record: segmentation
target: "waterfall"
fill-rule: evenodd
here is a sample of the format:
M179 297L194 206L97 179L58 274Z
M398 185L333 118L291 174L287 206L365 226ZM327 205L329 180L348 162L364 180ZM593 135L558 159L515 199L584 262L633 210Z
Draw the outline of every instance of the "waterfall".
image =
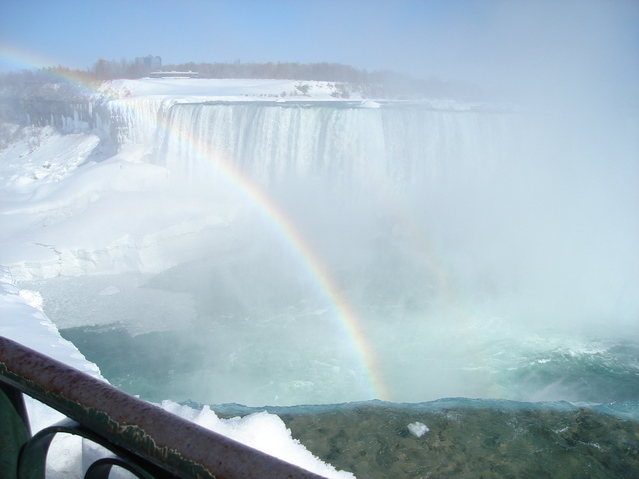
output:
M520 295L515 315L523 322L539 314L545 318L598 317L613 309L611 302L632 278L626 264L638 261L628 236L626 218L633 216L624 195L632 191L634 165L622 117L593 118L571 114L505 111L492 109L439 110L423 104L387 103L378 108L363 108L359 103L321 102L312 104L265 102L212 102L172 105L156 138L158 151L154 161L167 168L175 175L209 183L232 168L279 200L283 208L328 263L341 270L366 250L373 258L373 246L363 247L361 241L391 235L394 244L401 238L408 242L400 248L402 260L393 274L400 279L397 289L420 295L415 289L416 256L429 256L422 268L428 272L426 282L442 296L441 285L433 285L433 277L446 275L460 293L469 297ZM626 254L610 251L605 244L614 240ZM615 168L610 168L606 154L615 157ZM358 277L361 283L372 281L370 276ZM378 276L388 275L380 265Z
M175 100L161 96L147 96L145 97L125 97L101 102L95 110L96 122L97 127L108 135L118 148L128 144L137 144L152 143L159 128L161 119Z
M86 167L98 179L108 172L133 186L90 203L82 217L103 221L110 234L102 248L50 248L56 262L77 258L82 271L99 273L73 279L61 278L36 286L43 296L59 298L54 320L76 345L104 353L105 374L145 398L262 404L326 403L381 398L416 402L450 396L497 397L519 400L628 400L637 389L624 386L633 373L633 349L615 349L636 323L637 251L636 124L617 111L595 118L572 112L500 110L486 107L439 109L432 104L387 102L374 109L357 102L186 102L160 97L114 99L100 107L101 124L119 146L140 144L146 153L130 163L123 148L120 158ZM164 341L167 367L158 371L156 360L144 360L131 381L131 366L111 354L112 344L123 344L145 357L157 357L158 341ZM605 374L584 383L593 360L605 365L621 356L617 385L609 388ZM84 303L67 298L89 294L101 305L87 314ZM144 189L150 174L158 175L157 187ZM46 236L31 243L39 249L51 244ZM615 337L611 347L601 342L604 337Z
M313 106L294 104L265 104L247 102L230 104L218 103L176 104L169 111L167 134L160 139L161 146L157 162L175 173L198 178L216 158L224 158L260 184L273 184L291 177L299 178L318 177L339 184L362 187L377 185L382 180L397 188L437 181L445 174L476 180L484 178L500 163L515 156L518 118L516 114L484 111L438 111L424 107L401 105L365 108L335 104Z
M118 153L88 153L98 138L60 136L23 155L40 137L23 138L5 152L5 178L20 195L4 192L1 254L24 289L40 293L47 318L115 385L146 400L209 404L227 416L268 409L279 413L299 430L326 438L369 438L372 445L410 441L423 452L448 431L450 444L481 438L471 456L486 458L486 436L500 435L499 448L515 443L514 451L540 449L564 453L567 440L584 446L571 457L621 457L628 447L617 439L639 411L637 314L639 310L638 123L636 112L614 107L565 111L565 105L517 111L448 103L448 110L431 103L328 101L223 101L160 95L97 101L88 111L62 115L64 129L86 128L86 119ZM356 449L360 468L381 454L344 444L340 455ZM422 474L421 453L412 455L411 476ZM556 472L555 461L543 459L544 466ZM317 427L319 415L334 428ZM566 401L595 408L587 413ZM375 465L383 478L396 475ZM55 112L46 112L52 124L59 120ZM524 427L528 444L520 447ZM298 423L297 411L309 422Z

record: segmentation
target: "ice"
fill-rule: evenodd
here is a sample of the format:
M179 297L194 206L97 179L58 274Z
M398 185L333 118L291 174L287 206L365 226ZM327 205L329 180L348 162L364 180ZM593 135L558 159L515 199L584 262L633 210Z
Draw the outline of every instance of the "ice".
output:
M15 137L6 149L0 149L0 198L4 201L24 201L36 186L46 183L58 181L74 173L79 165L85 162L100 140L97 135L86 132L82 133L64 135L50 126L45 127L29 127L19 130L14 136L21 137L18 141Z
M43 299L40 293L33 291L23 289L19 291L19 296L30 306L41 311L42 311L42 307Z
M97 366L87 361L74 345L60 336L57 328L37 306L41 306L41 299L38 293L20 289L6 267L0 267L0 330L4 336L82 371L94 377L103 379Z
M3 227L0 231L0 264L11 265L13 275L19 280L51 278L60 275L72 276L123 271L158 272L175 264L174 252L183 250L182 258L187 259L200 248L192 240L194 233L202 233L200 244L206 243L206 231L228 223L229 208L223 209L209 206L191 195L167 195L168 173L165 168L144 162L150 146L137 144L124 146L118 154L104 161L77 166L78 162L90 153L85 151L88 141L95 147L98 141L88 135L67 135L53 144L56 159L49 176L22 182L21 178L33 176L33 167L47 157L48 147L42 145L22 158L28 139L23 139L2 152L0 167L0 213ZM60 136L44 129L52 138Z
M2 335L94 377L104 380L97 365L88 361L73 344L61 337L56 326L51 322L41 310L41 298L37 292L20 289L7 269L0 266L0 331ZM80 439L65 435L55 441L48 465L55 479L64 477L70 463L76 463L80 460L79 452L71 452L81 450ZM25 397L32 433L34 433L63 419L63 415L35 400Z
M120 293L120 289L115 286L108 286L99 292L98 294L102 296L108 296L118 294Z
M429 432L429 428L424 424L420 422L413 422L415 423L411 423L407 426L409 431L416 437L422 437L425 433Z
M38 307L42 301L38 293L19 288L6 268L0 266L0 329L2 335L104 381L97 366L86 359L71 342L64 340L60 335L57 328ZM264 412L241 418L220 420L208 406L199 411L167 400L162 403L162 407L189 420L274 456L329 478L354 478L352 474L338 470L316 458L297 441L291 437L291 433L278 416ZM47 464L48 476L56 479L82 477L82 451L87 449L77 437L63 435L56 438L49 453L49 460ZM28 397L26 403L33 433L57 422L63 418L61 414ZM110 286L100 291L105 294L117 294L119 288ZM95 454L95 448L88 447L88 454Z
M353 474L342 471L338 471L333 467L317 459L301 444L291 436L291 432L277 415L261 412L242 417L236 417L225 420L220 419L208 406L204 406L202 410L196 410L167 400L162 402L162 407L168 411L181 416L197 424L236 440L244 444L328 478L355 478Z
M103 83L100 90L110 97L119 98L147 96L167 96L173 98L187 97L189 101L216 98L230 101L251 99L256 100L271 99L281 97L284 92L284 98L302 98L306 100L336 100L331 94L336 91L334 82L318 81L279 80L259 79L156 79L144 78L137 80L114 80ZM302 97L296 86L302 84L309 85L308 93Z
M363 108L374 108L372 109L380 108L381 104L377 102L372 100L366 100L362 101L360 106Z

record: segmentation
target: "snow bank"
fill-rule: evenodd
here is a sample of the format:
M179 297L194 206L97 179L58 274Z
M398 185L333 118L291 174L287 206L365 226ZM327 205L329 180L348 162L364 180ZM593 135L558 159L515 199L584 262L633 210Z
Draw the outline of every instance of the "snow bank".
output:
M233 215L233 207L213 200L207 204L169 183L169 172L163 167L144 162L151 152L151 145L133 144L124 147L114 156L98 163L85 161L99 141L94 135L61 135L47 126L33 133L50 139L35 147L29 148L29 134L0 153L0 263L8 268L18 281L77 275L126 272L156 273L174 265L176 261L188 260L209 242L216 231L228 222L228 215Z
M81 352L70 342L61 337L56 327L42 311L42 299L37 292L20 289L7 269L0 265L0 335L13 340L100 380L104 380L97 365L87 360ZM54 479L74 476L68 475L71 470L78 469L81 457L82 440L77 437L62 435L55 439L49 454L48 471ZM25 395L25 401L33 434L63 419L64 415Z
M202 101L206 99L214 99L231 101L268 99L272 100L275 97L292 99L325 100L336 100L339 89L335 82L317 81L250 79L224 79L145 78L134 80L121 79L104 82L98 91L108 99L117 99L129 97L152 96L188 97L188 101ZM358 94L353 94L351 98L360 98Z
M104 380L97 366L87 360L73 344L61 337L56 327L41 310L42 299L37 292L20 289L7 269L0 266L0 331L2 335L99 379ZM160 405L168 411L181 416L193 422L274 456L329 478L354 478L352 474L340 471L314 457L304 446L291 437L291 433L278 416L264 412L241 418L219 419L207 405L200 411L169 401L165 401ZM80 438L64 435L56 436L49 455L47 478L83 477L83 453L85 466L91 463L86 459L103 453L100 448L83 442ZM26 396L27 407L33 433L57 422L63 418L61 414Z
M323 462L316 458L301 444L291 436L291 432L278 416L264 411L243 417L236 417L225 420L221 419L206 405L202 410L196 410L167 400L162 402L161 406L168 411L183 417L197 424L259 450L268 454L304 468L310 471L328 478L355 478L350 472L338 471L332 466Z
M72 174L80 164L84 163L100 142L98 136L88 133L63 135L52 127L29 127L17 130L15 134L16 138L4 149L0 150L0 197L2 201L18 202L27 199L34 185L58 181Z
M7 268L0 266L0 331L3 336L18 342L79 370L96 378L103 379L97 366L87 360L73 344L60 336L57 328L42 311L42 297L36 292L20 289Z

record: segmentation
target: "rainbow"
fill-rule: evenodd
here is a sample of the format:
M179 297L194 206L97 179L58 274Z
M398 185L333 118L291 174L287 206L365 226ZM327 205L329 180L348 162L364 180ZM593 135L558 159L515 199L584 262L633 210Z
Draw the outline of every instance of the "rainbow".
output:
M216 153L212 145L200 146L190 131L179 131L171 127L166 118L159 118L157 127L168 135L177 135L197 156L205 159L247 199L255 206L265 220L274 228L281 240L301 265L331 312L341 335L348 339L359 362L360 374L367 395L371 398L391 401L391 396L386 385L380 368L361 321L314 251L292 221L270 197L267 193L235 166L233 161ZM6 45L0 45L0 57L25 67L38 68L33 65L42 65L50 62ZM91 85L63 72L57 72L52 75L105 96L104 92ZM134 113L135 107L128 106Z
M46 73L53 77L61 79L95 91L93 87L81 79L74 76L72 71L60 66L59 62L52 59L38 55L15 46L4 43L0 43L0 71L6 70L8 71L31 70L46 68L50 68L53 70Z
M250 203L256 206L264 219L273 229L301 265L322 299L329 308L342 335L352 344L360 365L360 373L365 382L364 387L370 397L390 401L391 397L381 373L381 369L359 318L317 255L292 221L258 184L238 169L233 161L215 150L214 145L200 142L190 130L178 130L170 126L166 118L158 119L159 125L167 135L178 135L196 157L202 158L227 180L231 182Z

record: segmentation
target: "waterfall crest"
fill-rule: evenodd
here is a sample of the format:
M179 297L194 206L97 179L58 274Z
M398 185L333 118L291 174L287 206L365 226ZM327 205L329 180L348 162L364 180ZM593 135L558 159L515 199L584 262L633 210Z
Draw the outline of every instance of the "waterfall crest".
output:
M439 111L423 107L394 105L380 108L361 108L335 103L316 106L246 102L233 104L214 103L178 104L171 106L167 121L169 133L160 138L160 149L157 162L175 173L198 177L215 161L230 161L244 173L263 185L277 183L287 178L321 177L334 183L377 186L382 179L396 187L414 184L429 184L447 174L477 179L484 177L500 162L514 154L517 114L498 114L482 111Z

